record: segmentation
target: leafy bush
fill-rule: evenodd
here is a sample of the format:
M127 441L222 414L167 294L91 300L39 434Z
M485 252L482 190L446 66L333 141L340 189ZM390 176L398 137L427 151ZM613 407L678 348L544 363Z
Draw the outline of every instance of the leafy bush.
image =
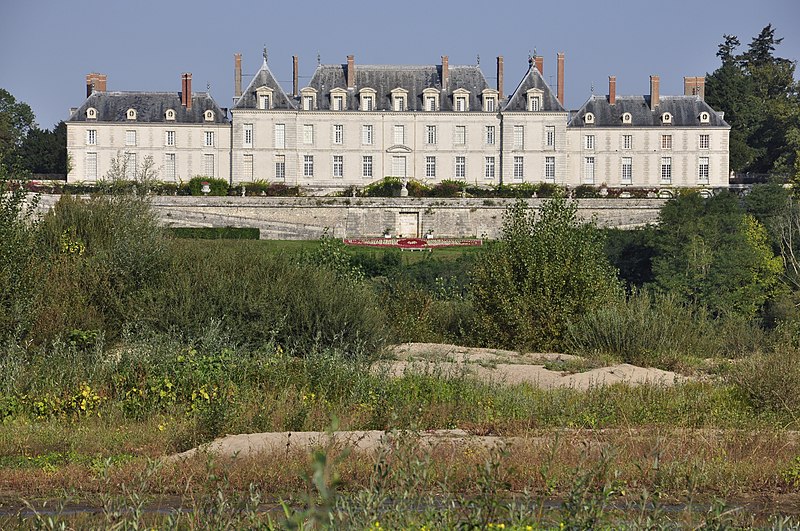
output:
M391 197L398 196L402 187L402 182L400 178L394 177L386 177L383 179L365 186L362 192L365 197Z
M569 320L594 309L611 300L618 290L615 272L604 253L603 235L593 223L582 223L577 218L577 205L560 196L543 202L539 215L529 210L523 201L519 201L505 213L501 240L480 253L473 268L470 288L477 313L477 326L481 341L489 345L511 348L555 349L560 347Z
M750 404L756 411L789 416L796 422L800 413L800 365L800 349L790 346L779 345L774 351L750 356L739 361L732 366L727 377L749 400Z
M189 181L188 186L191 195L196 196L205 195L202 191L203 183L208 183L210 190L208 195L217 196L224 196L228 194L229 184L227 180L223 179L200 176L196 176Z
M459 197L463 189L467 188L467 183L463 181L453 180L444 180L439 183L435 184L430 190L429 196L433 197L452 198Z
M582 184L572 189L572 193L575 198L595 198L600 197L599 189L593 185Z

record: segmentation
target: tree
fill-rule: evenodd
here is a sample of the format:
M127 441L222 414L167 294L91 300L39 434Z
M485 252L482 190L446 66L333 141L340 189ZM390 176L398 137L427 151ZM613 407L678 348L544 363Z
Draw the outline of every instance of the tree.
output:
M42 130L35 126L29 130L19 149L19 162L24 169L32 173L43 174L59 174L66 175L67 171L66 126L62 120L51 130Z
M687 302L706 306L717 315L736 314L752 319L778 290L783 269L780 258L773 252L765 227L754 217L745 212L734 194L725 192L706 200L697 194L686 194L668 202L662 209L655 239L656 256L653 260L653 270L656 284L662 291L674 293Z
M4 89L0 88L0 164L13 171L19 171L18 153L17 152L29 130L35 127L34 115L30 107L25 103L16 101L13 95Z
M479 339L485 344L510 348L551 349L560 348L569 319L588 311L607 301L617 293L619 287L615 271L605 255L603 235L593 222L582 222L577 219L577 203L568 201L563 197L556 197L543 203L538 216L520 200L505 213L501 239L480 254L472 271L470 290L476 308Z

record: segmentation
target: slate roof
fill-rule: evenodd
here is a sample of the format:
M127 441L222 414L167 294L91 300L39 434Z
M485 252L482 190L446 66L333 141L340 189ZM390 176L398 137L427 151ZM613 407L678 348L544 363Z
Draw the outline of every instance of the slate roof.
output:
M722 117L705 102L695 95L687 96L660 96L658 105L655 110L650 110L650 96L617 96L615 105L610 105L606 96L593 95L578 111L574 112L568 123L568 127L585 127L584 116L587 112L592 112L595 117L595 124L586 127L655 127L662 126L661 117L663 113L668 112L672 115L672 127L689 127L693 126L712 127L729 127ZM708 123L700 123L699 116L702 111L708 111L710 118ZM631 124L622 124L622 114L628 111L632 117Z
M261 67L234 105L234 109L258 109L258 104L256 94L257 89L265 86L273 90L273 100L272 104L274 109L295 109L296 105L292 98L284 91L267 65L265 60Z
M552 90L532 63L529 61L529 68L516 89L509 98L502 111L527 111L527 91L533 88L543 91L540 111L545 112L566 112L565 108L561 105Z
M206 110L214 111L214 123L221 124L230 124L226 111L219 107L215 101L209 94L204 92L192 94L192 106L189 111L181 105L181 96L179 92L93 92L84 102L70 117L68 121L73 122L93 121L100 122L128 122L126 115L128 109L134 108L137 113L136 123L166 123L165 113L169 109L173 109L176 113L175 123L207 123L203 115ZM97 110L97 120L87 120L86 112L91 106Z
M440 65L367 65L355 64L355 90L351 91L354 97L347 97L347 110L358 110L360 100L358 96L360 89L369 88L376 90L375 110L392 110L391 91L398 88L408 91L407 107L409 111L424 111L423 90L427 88L434 88L440 91L440 111L453 111L453 91L462 88L470 92L469 111L482 111L482 91L490 87L484 75L478 66L450 66L448 89L442 92L442 69ZM321 65L317 67L308 86L317 90L317 107L321 110L329 110L331 106L330 91L335 88L347 89L346 71L347 64L339 65Z

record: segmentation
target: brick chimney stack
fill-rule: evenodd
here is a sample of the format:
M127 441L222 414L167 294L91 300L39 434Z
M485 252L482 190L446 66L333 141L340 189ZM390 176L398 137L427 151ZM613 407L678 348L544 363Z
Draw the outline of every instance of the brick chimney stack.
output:
M293 59L293 91L292 93L293 97L298 97L299 93L299 59L297 55L294 55L292 59Z
M441 77L442 90L445 91L448 89L449 81L449 57L446 55L441 56L441 66L442 70Z
M186 108L187 110L191 110L192 104L192 73L183 73L182 76L181 101L182 106Z
M535 64L536 68L540 74L540 75L544 76L543 67L543 56L538 56L538 55L534 57L535 61Z
M354 55L347 55L347 89L355 89L355 72Z
M565 78L564 69L564 52L558 52L557 57L557 98L559 102L563 107L564 104L564 76Z
M655 108L659 106L659 90L660 80L658 75L650 75L650 106L651 110L655 110Z
M86 83L87 99L94 92L105 92L107 89L107 75L98 73L91 73L86 75Z
M615 105L616 101L616 76L609 76L609 87L608 100L610 105Z
M701 101L704 99L705 76L699 76L697 77L684 77L684 95L687 96L695 95L699 97Z
M242 94L242 54L237 52L234 56L235 58L234 81L234 97L239 98Z
M497 89L501 102L504 98L504 73L503 56L497 56Z

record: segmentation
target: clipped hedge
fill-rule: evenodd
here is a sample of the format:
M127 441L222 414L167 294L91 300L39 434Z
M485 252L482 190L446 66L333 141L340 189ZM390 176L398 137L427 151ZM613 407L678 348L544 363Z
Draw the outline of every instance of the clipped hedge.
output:
M169 233L173 236L180 239L223 239L246 240L258 240L260 236L260 231L258 228L242 227L233 227L228 226L224 227L176 227L168 229Z

